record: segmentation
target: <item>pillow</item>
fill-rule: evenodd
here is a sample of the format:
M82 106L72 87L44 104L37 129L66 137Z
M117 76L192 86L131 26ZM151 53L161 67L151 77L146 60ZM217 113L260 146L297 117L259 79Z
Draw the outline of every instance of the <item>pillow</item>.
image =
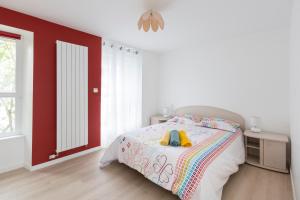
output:
M237 123L229 120L221 119L223 118L211 117L204 117L198 125L204 127L210 128L223 130L232 132L236 132L240 127L241 126Z
M194 121L184 117L182 117L176 116L172 118L167 121L168 122L173 122L181 124L195 124L195 123Z
M179 117L186 118L191 120L197 123L199 123L201 121L202 117L200 115L194 114L183 114L181 115L176 115Z

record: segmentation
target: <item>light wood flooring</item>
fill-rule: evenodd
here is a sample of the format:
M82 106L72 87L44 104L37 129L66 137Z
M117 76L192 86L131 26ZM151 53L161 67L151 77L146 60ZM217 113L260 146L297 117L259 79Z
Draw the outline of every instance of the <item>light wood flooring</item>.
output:
M94 153L34 172L29 172L24 169L17 170L0 175L0 200L101 200L130 200L134 199L153 200L159 199L162 200L175 200L179 198L149 181L140 174L122 164L114 163L102 170L98 166L99 159L101 152ZM292 200L291 184L289 175L274 172L258 168L248 165L242 165L238 173L233 174L224 188L222 200Z

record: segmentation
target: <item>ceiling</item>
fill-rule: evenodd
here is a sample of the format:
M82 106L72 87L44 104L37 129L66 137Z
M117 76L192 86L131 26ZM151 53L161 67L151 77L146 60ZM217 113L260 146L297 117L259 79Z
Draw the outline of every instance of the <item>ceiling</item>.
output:
M46 20L67 26L120 42L146 50L158 52L163 52L182 47L187 47L192 44L200 44L234 37L255 32L281 28L289 26L291 4L291 0L164 0L166 4L157 6L165 20L166 25L165 30L155 33L151 32L145 33L137 29L137 21L142 13L146 10L145 3L141 0L0 0L1 6L39 17Z

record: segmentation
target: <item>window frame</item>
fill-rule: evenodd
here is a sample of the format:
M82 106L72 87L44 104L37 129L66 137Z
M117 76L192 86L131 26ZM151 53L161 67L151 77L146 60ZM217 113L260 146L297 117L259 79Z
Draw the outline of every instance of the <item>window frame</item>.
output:
M1 92L0 90L0 98L8 98L10 97L15 99L15 118L14 123L15 128L13 132L1 132L0 135L0 139L2 138L15 136L17 135L21 135L20 128L21 107L21 86L22 78L21 67L20 67L22 59L22 40L20 39L7 38L7 37L0 36L0 39L6 41L11 41L15 42L16 46L16 57L15 76L15 92Z

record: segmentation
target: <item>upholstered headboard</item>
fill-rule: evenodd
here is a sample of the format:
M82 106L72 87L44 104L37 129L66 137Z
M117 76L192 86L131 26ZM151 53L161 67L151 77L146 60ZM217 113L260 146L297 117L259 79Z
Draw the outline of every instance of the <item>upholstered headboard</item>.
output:
M236 122L240 124L243 131L244 129L245 131L245 122L244 118L240 115L230 111L223 109L215 107L207 106L186 106L188 107L184 107L176 109L175 112L176 115L189 114L194 114L198 115L202 117L218 117Z

